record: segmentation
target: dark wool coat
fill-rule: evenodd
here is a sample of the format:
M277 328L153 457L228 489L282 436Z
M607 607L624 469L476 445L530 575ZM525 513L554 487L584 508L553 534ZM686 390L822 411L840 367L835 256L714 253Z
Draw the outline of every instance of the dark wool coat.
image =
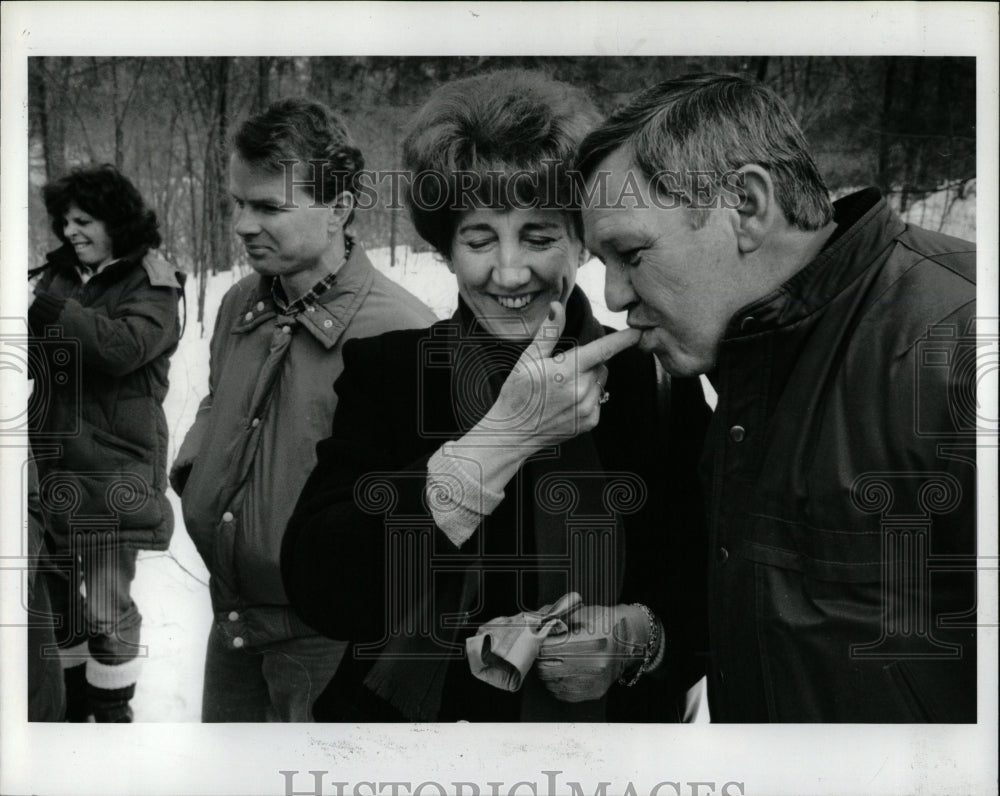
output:
M317 445L318 462L303 491L283 542L282 571L289 600L305 621L326 635L356 642L313 711L318 720L401 720L405 718L361 684L388 632L388 596L421 581L416 558L403 559L407 575L385 575L397 554L387 550L386 539L396 530L431 525L434 555L453 556L459 551L434 524L424 498L428 459L447 439L457 439L480 418L467 412L476 395L454 396L450 367L455 347L463 344L454 321L443 321L426 330L401 331L348 343L344 348L345 371L336 384L339 402L331 437ZM658 418L656 380L652 357L633 348L611 359L606 387L613 398L603 407L599 426L591 433L604 471L637 476L646 499L638 512L625 516L625 569L621 602L646 602L663 620L670 637L665 667L655 676L645 676L634 689L613 685L608 717L628 721L676 721L676 698L701 676L704 621L704 516L695 468L709 414L698 380L674 379L670 418ZM501 691L473 679L464 656L458 656L448 667L439 720L517 720L519 695ZM461 551L483 545L484 555L515 560L532 549L530 507L538 496L521 493L516 476L507 486L504 499ZM528 607L532 604L530 575L498 594L486 573L484 597L460 630L437 623L431 632L459 644L483 622L519 611L516 589ZM528 531L520 548L516 527ZM387 487L393 498L378 508ZM381 484L364 487L373 474Z
M142 549L167 549L173 528L173 514L165 494L168 430L162 404L168 388L169 361L180 336L179 307L184 275L155 254L141 249L117 260L83 284L75 267L76 259L71 247L64 246L50 255L37 283L29 317L36 411L29 420L33 449L39 472L41 501L47 528L59 550L69 545L73 530L109 530L119 544Z

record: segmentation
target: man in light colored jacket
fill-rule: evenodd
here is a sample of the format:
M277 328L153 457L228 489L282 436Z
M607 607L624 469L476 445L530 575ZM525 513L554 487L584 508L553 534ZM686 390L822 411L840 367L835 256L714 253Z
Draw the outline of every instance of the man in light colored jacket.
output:
M361 248L344 230L352 219L362 158L341 120L324 105L302 99L289 99L246 121L238 131L230 164L230 192L235 203L235 226L255 273L235 284L222 300L211 344L210 391L182 445L170 477L182 499L184 522L211 574L211 593L215 618L208 642L202 713L203 721L310 721L312 704L338 667L346 643L321 637L299 620L288 606L278 566L281 538L300 491L315 463L315 443L329 435L337 399L332 385L343 369L341 349L346 340L396 329L428 326L435 317L420 301L374 269Z

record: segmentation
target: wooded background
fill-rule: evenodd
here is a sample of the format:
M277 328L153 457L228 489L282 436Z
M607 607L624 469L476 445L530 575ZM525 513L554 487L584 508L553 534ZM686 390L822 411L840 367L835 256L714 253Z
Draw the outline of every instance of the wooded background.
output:
M133 180L160 219L163 255L195 277L198 323L204 315L204 286L207 275L242 262L243 250L235 245L227 189L228 135L243 119L279 98L303 94L327 103L343 115L371 170L400 168L400 146L409 118L436 86L453 78L511 66L537 68L588 90L602 111L609 111L637 89L685 72L720 71L750 75L771 85L788 103L802 127L833 193L875 183L902 208L931 192L947 190L950 202L965 196L975 178L975 58L727 56L703 57L383 57L34 57L29 59L30 222L31 265L39 264L54 243L38 188L77 165L112 162ZM380 198L379 207L356 214L354 229L366 247L409 245L425 249L402 209L392 209ZM937 220L925 218L921 223L933 228Z

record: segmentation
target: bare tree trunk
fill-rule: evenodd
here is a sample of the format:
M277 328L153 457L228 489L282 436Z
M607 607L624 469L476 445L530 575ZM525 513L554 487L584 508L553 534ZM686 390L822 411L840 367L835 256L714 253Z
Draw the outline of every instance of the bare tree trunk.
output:
M879 129L879 140L876 182L883 195L888 195L892 189L892 182L890 172L890 159L891 133L888 128L892 123L892 101L896 77L896 59L888 57L885 61L885 67L883 81L883 96Z
M397 213L395 197L390 197L389 204L389 221L390 225L389 234L390 260L390 268L395 267L396 257L397 233ZM397 152L397 145L395 127L392 127L391 142L391 152Z
M899 209L901 213L906 210L915 189L925 185L927 172L923 146L924 140L918 135L910 135L905 141L904 150L906 154L902 196ZM908 133L923 133L920 123L922 106L926 100L927 84L923 58L911 59L912 69L909 76L910 81L906 117Z
M205 300L207 289L207 274L208 270L203 263L199 270L198 275L197 306L197 319L200 329L200 337L205 337L205 324L204 320Z
M184 125L186 164L192 208L193 248L198 289L197 304L197 319L203 337L205 328L205 295L208 274L231 268L230 239L230 209L225 196L224 181L226 166L225 136L228 122L230 66L231 57L201 59L179 59L177 63L184 76L182 95L177 95L186 114L194 110L194 128ZM200 195L200 213L194 210L199 196L195 184L195 165L193 161L191 136L204 132Z
M197 197L194 178L195 172L191 149L190 135L185 127L184 131L185 153L185 166L188 177L189 195L189 203L191 215L191 248L194 272L196 276L198 285L196 305L197 309L196 320L199 325L200 337L204 337L205 332L204 315L205 281L203 275L207 267L204 254L204 237L201 233L198 221L199 217Z
M269 80L271 59L268 57L262 57L257 60L257 84L256 107L257 112L261 112L268 106L269 100Z
M756 62L754 71L756 80L763 83L766 79L768 67L768 56L761 56L753 59Z
M123 168L123 148L124 134L122 122L122 117L119 111L119 88L117 59L113 57L110 59L112 82L112 117L114 121L114 138L115 142L114 151L114 165L120 172Z
M390 217L389 243L390 251L390 267L395 267L396 261L397 231L397 211L394 206L389 209Z
M112 80L112 106L115 144L114 151L114 159L115 167L121 172L124 168L124 131L127 114L138 87L145 64L145 59L138 59L134 78L126 96L121 100L119 92L119 75L118 64L121 59L112 57L110 61ZM129 61L125 60L124 65L129 66Z
M47 69L43 67L37 83L39 93L38 104L41 137L43 142L46 176L47 183L57 179L66 173L65 132L64 111L49 90L48 81L51 74L60 79L66 71L65 64L61 58L46 58L43 62Z
M175 247L176 243L173 232L173 220L172 216L174 195L174 183L173 179L175 155L174 148L174 135L177 124L177 110L175 106L172 110L167 134L165 139L167 149L165 162L162 158L162 151L158 149L155 143L146 142L147 167L153 189L152 193L163 239L162 250L164 257L180 266ZM158 163L163 163L163 172L157 175L156 168L157 162L154 157L154 151L160 159Z
M72 129L75 142L79 145L81 138L90 161L97 161L97 154L90 139L86 122L81 115L76 97L78 93L73 72L73 58L52 57L44 59L42 70L47 83L49 102L49 123L58 125L51 130L54 144L58 138L58 143L53 149L58 148L61 166L57 176L64 172L66 168L65 140L66 118L67 107L76 124Z
M213 273L223 270L228 270L231 266L230 241L230 207L225 195L224 181L227 170L225 139L228 122L228 90L230 57L217 58L212 71L216 92L214 113L206 158L205 203L209 219L208 236Z

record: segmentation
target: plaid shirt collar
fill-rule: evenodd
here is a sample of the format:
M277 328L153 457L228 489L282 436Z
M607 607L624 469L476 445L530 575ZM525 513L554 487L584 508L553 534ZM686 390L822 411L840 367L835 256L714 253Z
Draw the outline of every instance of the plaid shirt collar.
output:
M271 296L279 312L283 315L292 317L306 310L308 306L317 303L319 297L333 287L336 281L337 274L350 257L354 244L353 237L345 235L345 252L337 271L327 274L303 295L291 302L287 302L287 297L277 277L271 279Z

